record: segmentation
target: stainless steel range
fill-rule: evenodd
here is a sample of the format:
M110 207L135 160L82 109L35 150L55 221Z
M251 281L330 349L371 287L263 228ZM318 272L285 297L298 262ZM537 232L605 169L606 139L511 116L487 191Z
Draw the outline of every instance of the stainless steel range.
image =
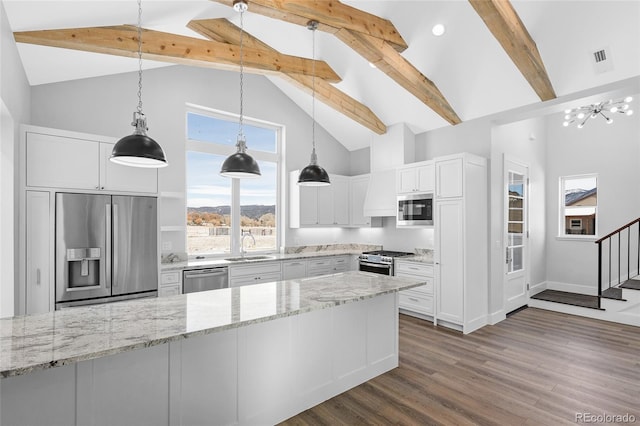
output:
M377 250L375 251L363 252L359 257L359 270L363 271L376 273L390 276L394 276L394 259L398 257L409 256L415 254L408 252L391 251L385 250Z

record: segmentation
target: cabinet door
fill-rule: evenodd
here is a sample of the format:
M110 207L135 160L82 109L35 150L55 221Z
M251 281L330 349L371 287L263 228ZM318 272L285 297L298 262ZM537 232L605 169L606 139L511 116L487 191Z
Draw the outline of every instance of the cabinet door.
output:
M26 314L47 313L53 308L50 275L51 268L50 247L51 224L49 192L27 191L26 196Z
M436 194L437 198L463 197L463 158L456 158L454 159L439 161L436 164Z
M417 168L417 187L418 191L425 192L430 192L435 190L435 167L434 163L429 165L423 166Z
M302 260L296 260L292 261L286 261L282 263L282 279L285 280L293 279L302 278L306 277L306 261Z
M396 189L398 194L415 192L416 188L416 168L412 167L410 168L401 168L397 170L396 179Z
M331 177L332 183L331 187L333 194L334 219L333 224L336 225L349 225L349 179L344 177Z
M464 280L463 269L464 265L463 252L463 205L462 200L453 200L451 201L443 201L436 203L436 227L435 238L437 259L435 268L437 288L437 318L462 325L464 317L463 312Z
M36 133L27 133L26 146L26 186L86 189L99 189L99 143L96 142Z
M124 191L142 193L157 193L158 177L157 169L126 166L114 163L109 160L113 149L114 144L106 143L100 143L100 156L101 162L100 175L101 189L116 191Z
M366 176L361 178L355 178L351 180L350 203L350 225L361 226L370 225L370 217L364 216L363 208L370 177Z
M301 186L299 189L300 202L299 200L300 218L300 225L314 225L318 224L318 187L311 187Z
M317 223L321 225L334 225L334 210L333 181L331 185L327 186L317 187L317 212L318 218Z

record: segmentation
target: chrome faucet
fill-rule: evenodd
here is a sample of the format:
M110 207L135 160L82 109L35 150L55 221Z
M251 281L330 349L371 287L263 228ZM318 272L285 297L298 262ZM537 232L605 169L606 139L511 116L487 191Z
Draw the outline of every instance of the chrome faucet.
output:
M245 257L244 256L246 252L244 248L244 241L247 236L251 237L254 247L256 243L255 237L252 234L250 230L248 231L243 231L245 230L241 231L242 235L241 240L241 257Z

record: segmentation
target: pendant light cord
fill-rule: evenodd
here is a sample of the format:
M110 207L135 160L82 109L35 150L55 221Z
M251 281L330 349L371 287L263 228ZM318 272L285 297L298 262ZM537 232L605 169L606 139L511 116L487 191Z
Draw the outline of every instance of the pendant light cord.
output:
M313 58L312 65L312 148L314 156L316 151L315 146L316 146L315 141L315 80L315 31L317 24L315 22L311 24L312 26L312 60Z
M142 19L142 13L141 0L138 0L138 23L137 27L138 47L138 94L138 103L137 110L139 115L143 116L142 107L142 29L141 25Z
M239 128L238 141L244 140L243 127L243 72L244 68L243 41L244 36L243 25L243 16L245 9L244 7L240 6L240 46L239 50L240 60L240 105Z

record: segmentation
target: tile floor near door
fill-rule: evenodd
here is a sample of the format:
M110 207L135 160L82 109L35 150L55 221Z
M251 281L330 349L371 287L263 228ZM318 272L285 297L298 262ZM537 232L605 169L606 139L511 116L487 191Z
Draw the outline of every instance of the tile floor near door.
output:
M393 370L286 421L285 425L392 425L554 425L588 423L587 419L600 420L600 424L629 423L630 419L640 424L640 328L532 308L517 312L497 325L485 327L467 336L405 315L400 315L400 366Z

